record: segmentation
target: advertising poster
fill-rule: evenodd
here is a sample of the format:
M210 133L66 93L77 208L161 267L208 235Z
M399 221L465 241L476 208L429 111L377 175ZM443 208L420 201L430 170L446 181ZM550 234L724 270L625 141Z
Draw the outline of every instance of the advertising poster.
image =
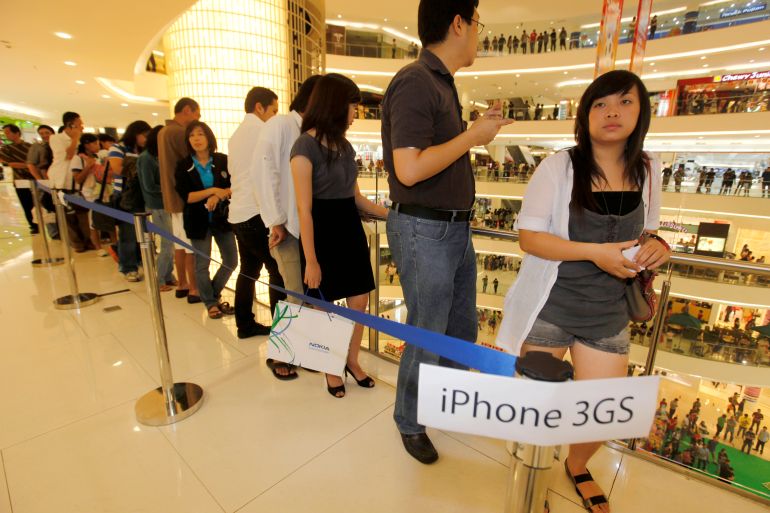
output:
M623 0L604 0L603 12L599 37L597 43L597 58L594 78L614 69L621 24Z

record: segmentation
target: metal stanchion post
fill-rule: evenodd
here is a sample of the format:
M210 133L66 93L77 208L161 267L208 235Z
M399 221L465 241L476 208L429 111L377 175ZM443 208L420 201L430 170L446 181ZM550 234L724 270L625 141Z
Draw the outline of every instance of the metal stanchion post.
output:
M149 213L134 214L134 222L137 238L140 244L146 285L150 303L150 308L154 327L161 382L161 386L147 393L138 400L135 406L137 420L143 424L153 426L173 424L190 416L202 406L203 390L199 385L191 383L174 383L170 361L155 261L155 246L152 234L147 231L147 220Z
M547 492L549 483L549 472L553 464L556 446L539 446L514 442L511 459L509 484L506 495L505 513L539 513L548 512ZM571 379L573 375L571 363L560 360L545 352L531 351L516 361L517 376L540 381L561 382Z
M39 195L39 191L37 187L37 181L34 179L30 179L30 191L33 197L34 206L37 218L39 232L42 236L44 247L45 258L32 259L31 264L34 267L39 267L59 265L64 264L64 258L51 258L48 237L43 219L43 215Z
M75 309L91 305L95 303L99 300L98 294L89 292L85 293L79 293L73 258L67 227L65 208L59 196L59 190L52 190L51 192L55 208L57 219L60 229L61 240L63 244L66 258L65 259L69 267L67 274L71 294L57 298L54 302L56 309Z

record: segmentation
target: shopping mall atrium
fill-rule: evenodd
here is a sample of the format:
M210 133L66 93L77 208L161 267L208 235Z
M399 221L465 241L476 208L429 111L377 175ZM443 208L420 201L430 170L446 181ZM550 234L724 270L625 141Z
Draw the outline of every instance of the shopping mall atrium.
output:
M0 324L6 332L0 341L0 513L439 512L749 513L770 511L770 452L763 454L770 418L770 239L770 11L767 0L524 0L480 0L472 17L453 17L447 37L478 38L474 62L450 74L422 44L418 28L418 1L288 0L138 0L129 4L33 1L3 3L0 51L4 79L0 99L2 181L0 185ZM503 117L509 120L486 145L467 146L459 161L470 162L475 200L464 221L470 228L475 273L476 353L491 361L515 361L503 341L513 288L529 267L519 240L518 219L541 162L575 146L581 96L598 76L613 69L634 71L647 87L651 122L642 147L652 159L661 217L656 237L672 251L652 284L660 300L652 319L627 324L630 343L623 387L654 382L641 432L619 425L612 436L556 439L537 444L544 427L532 427L524 438L429 420L424 404L419 417L440 456L434 464L416 461L394 423L400 361L408 344L448 338L409 327L404 292L416 287L400 269L401 250L389 247L391 215L361 217L375 287L369 293L357 370L346 373L344 398L331 392L333 383L307 365L279 372L279 360L264 365L281 348L280 317L272 315L267 262L262 269L251 310L266 331L248 337L236 323L238 269L224 277L222 294L204 308L179 270L205 257L176 248L174 268L158 281L171 229L144 233L145 219L112 221L109 198L47 179L60 155L71 175L95 165L91 182L108 190L121 190L108 169L134 149L162 162L165 131L149 130L189 111L199 115L233 165L239 140L232 135L251 118L247 94L256 86L275 92L278 118L290 119L290 106L308 77L335 72L353 81L359 90L347 139L355 152L358 189L374 208L391 208L392 158L391 127L389 85L403 67L420 65L453 87L465 126ZM602 441L587 465L596 483L578 488L565 465L570 443ZM469 383L486 378L512 388L533 382L489 372L458 350L455 361L480 372L453 371ZM329 313L301 307L297 316L314 313L317 331L356 307L343 299ZM216 180L188 134L193 169ZM208 239L212 275L229 255ZM587 508L583 500L597 489L610 503ZM266 103L250 105L266 128ZM129 269L121 257L128 236L133 262ZM580 380L558 383L569 399ZM193 98L194 106L175 110L182 98ZM420 381L420 401L428 402L427 385ZM429 97L412 97L408 103L433 102Z

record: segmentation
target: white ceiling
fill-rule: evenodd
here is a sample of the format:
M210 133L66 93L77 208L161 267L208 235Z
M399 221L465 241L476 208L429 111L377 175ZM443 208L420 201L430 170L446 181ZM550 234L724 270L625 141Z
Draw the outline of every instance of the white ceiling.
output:
M161 1L136 0L124 5L113 2L103 4L80 0L70 1L29 0L2 3L3 24L0 45L0 60L3 64L3 85L0 91L0 110L7 112L20 109L58 126L62 113L67 110L79 112L88 126L124 126L136 119L161 120L168 115L164 107L133 104L121 108L122 100L97 83L94 77L104 77L134 82L134 66L149 49L149 45L169 23L193 4L195 0L165 0ZM59 30L75 36L70 40L58 39L53 33ZM68 59L78 64L73 67L63 64ZM101 98L101 94L110 94L110 99ZM75 80L81 80L86 83L80 86ZM157 118L152 116L152 111L159 114Z

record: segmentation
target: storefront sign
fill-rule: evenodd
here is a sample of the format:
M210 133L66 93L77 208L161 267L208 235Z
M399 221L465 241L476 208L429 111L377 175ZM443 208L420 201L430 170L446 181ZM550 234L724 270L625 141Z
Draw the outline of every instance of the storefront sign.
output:
M646 437L649 433L656 409L659 380L657 376L576 381L553 383L464 371L421 363L418 398L418 423L435 428L539 445L552 445L629 438Z
M660 221L660 228L665 229L669 231L673 231L678 232L687 233L689 229L682 224L672 221Z
M742 81L756 79L770 79L770 71L757 71L753 72L736 74L727 74L719 76L715 76L713 82L723 82Z
M728 18L742 15L751 14L757 12L766 10L767 6L767 3L757 4L758 5L747 6L743 8L735 8L724 10L720 15L721 19Z

